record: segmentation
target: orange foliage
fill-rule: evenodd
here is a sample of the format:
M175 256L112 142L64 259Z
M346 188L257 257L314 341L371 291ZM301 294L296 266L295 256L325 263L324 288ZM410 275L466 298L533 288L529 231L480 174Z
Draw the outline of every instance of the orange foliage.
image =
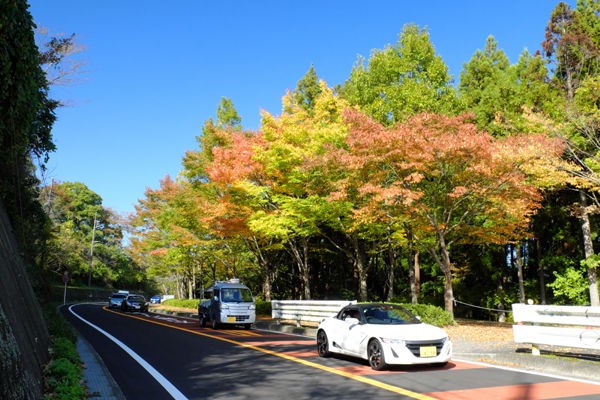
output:
M331 200L345 198L355 192L359 206L355 211L355 218L363 222L368 219L409 220L413 228L443 236L450 235L459 240L489 241L503 243L523 235L531 216L539 206L541 194L536 184L542 176L547 178L559 159L562 149L560 142L541 135L520 135L496 142L491 135L479 130L471 121L472 116L466 115L451 117L425 113L412 117L406 122L388 129L355 109L348 109L345 114L346 121L350 126L350 133L347 139L348 148L334 155L350 172L340 181L339 192L332 193Z

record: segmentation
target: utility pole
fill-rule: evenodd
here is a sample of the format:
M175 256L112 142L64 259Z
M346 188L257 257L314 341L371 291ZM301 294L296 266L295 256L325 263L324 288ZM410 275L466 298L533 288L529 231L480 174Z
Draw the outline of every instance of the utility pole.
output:
M92 265L93 267L93 253L95 237L95 233L97 225L97 218L96 220L97 213L95 213L94 217L94 221L93 228L91 245L90 250L90 264L88 274L88 287L91 287Z

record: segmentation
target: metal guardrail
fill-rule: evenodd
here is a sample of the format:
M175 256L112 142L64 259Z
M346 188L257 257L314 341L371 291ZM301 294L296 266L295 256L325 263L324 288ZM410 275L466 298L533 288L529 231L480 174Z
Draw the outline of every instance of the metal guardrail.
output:
M303 322L317 323L328 317L336 315L342 307L351 304L356 304L356 300L349 301L347 300L338 301L322 300L271 300L272 314L272 318L280 322L283 320L295 321L297 326L302 326Z
M567 306L512 304L514 324L513 326L514 342L532 344L532 354L540 355L537 345L546 345L600 350L600 307Z

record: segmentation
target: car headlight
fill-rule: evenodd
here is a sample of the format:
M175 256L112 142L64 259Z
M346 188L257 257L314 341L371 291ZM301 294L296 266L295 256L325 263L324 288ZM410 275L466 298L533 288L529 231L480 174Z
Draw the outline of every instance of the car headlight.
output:
M384 337L380 338L383 343L389 344L393 344L404 345L404 340L392 338L382 338Z
M257 307L253 304L249 306L248 309L251 310L255 310L256 308Z

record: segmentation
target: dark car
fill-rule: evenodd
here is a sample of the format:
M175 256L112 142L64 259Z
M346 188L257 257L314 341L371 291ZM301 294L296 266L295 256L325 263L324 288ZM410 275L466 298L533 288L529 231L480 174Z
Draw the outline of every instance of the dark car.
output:
M161 303L162 299L162 295L156 294L157 295L153 295L150 299L150 302L153 304L157 304Z
M121 304L121 311L133 311L148 312L148 303L143 295L139 295L131 294L126 296L123 300Z
M122 303L122 302L128 294L129 293L123 293L117 292L112 294L109 298L108 305L109 308L117 308L121 307Z

